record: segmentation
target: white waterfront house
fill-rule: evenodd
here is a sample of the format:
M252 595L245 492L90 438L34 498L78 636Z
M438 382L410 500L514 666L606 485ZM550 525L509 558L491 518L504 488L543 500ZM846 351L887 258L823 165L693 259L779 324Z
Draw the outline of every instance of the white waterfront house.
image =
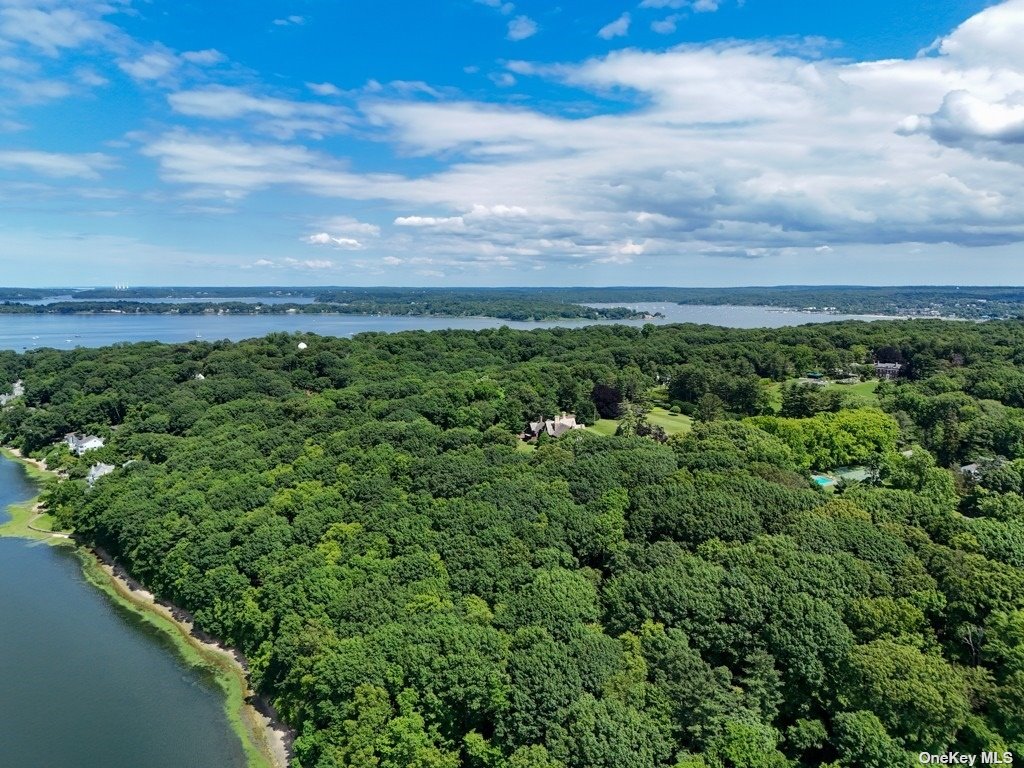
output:
M65 436L64 441L72 452L79 456L90 450L93 450L104 447L105 443L103 439L97 436L91 435L84 435L77 433L70 433Z

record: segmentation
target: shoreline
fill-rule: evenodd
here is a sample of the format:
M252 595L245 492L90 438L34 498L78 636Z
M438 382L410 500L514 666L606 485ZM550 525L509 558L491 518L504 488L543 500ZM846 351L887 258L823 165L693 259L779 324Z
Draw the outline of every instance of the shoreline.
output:
M240 739L248 768L288 768L292 759L291 747L295 733L279 720L270 703L250 688L247 660L240 652L227 646L197 629L190 614L177 606L158 599L131 576L117 561L101 548L91 546L65 532L45 530L32 525L44 512L40 498L36 497L11 506L11 520L0 525L0 537L20 538L53 546L72 547L80 560L86 580L120 606L161 631L173 646L180 659L190 665L205 668L213 677L225 695L224 708L231 728ZM22 464L35 479L59 477L57 473L46 468L44 462L23 456L17 449L1 447L0 454Z

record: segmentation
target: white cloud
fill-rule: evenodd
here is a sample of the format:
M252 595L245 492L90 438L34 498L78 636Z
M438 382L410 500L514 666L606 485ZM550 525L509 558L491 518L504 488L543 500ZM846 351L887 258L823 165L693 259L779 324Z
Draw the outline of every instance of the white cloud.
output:
M308 18L301 15L288 15L290 16L274 19L272 23L277 26L301 26L307 24Z
M533 36L538 32L538 26L536 22L528 16L520 15L510 21L508 27L507 38L512 41L520 41Z
M714 12L720 9L722 4L722 0L643 0L640 5L641 8L650 9L687 9L696 13L705 13ZM681 14L669 17L670 23L674 26L675 22L682 18ZM742 0L738 3L742 6Z
M651 28L655 33L668 35L677 31L677 23L684 17L679 14L673 14L663 19L652 21Z
M107 78L101 75L93 69L88 67L83 67L76 70L74 74L77 81L82 84L91 87L100 87L110 83Z
M397 217L394 221L395 226L402 227L427 228L458 229L463 229L465 225L464 219L460 216L448 217L420 216L415 215L413 216Z
M509 15L514 11L515 7L512 2L507 2L504 0L474 0L478 3L495 9L505 15Z
M323 270L335 268L334 262L330 260L320 259L315 259L301 260L290 258L285 258L284 263L290 266L311 270Z
M113 161L109 156L97 153L83 154L67 154L25 150L21 151L0 151L0 168L30 171L41 175L58 178L80 178L93 179L100 177L100 171L112 167Z
M1015 97L1013 101L1006 99L996 102L990 102L966 90L957 90L947 94L939 110L932 115L911 117L903 123L906 132L925 131L938 140L954 144L973 140L1003 142L1016 144L1024 143L1024 104Z
M187 62L202 66L210 66L224 62L228 59L224 54L215 49L203 49L205 50L187 51L182 53L181 58Z
M301 238L303 242L313 245L328 246L339 248L346 250L361 250L364 246L360 241L354 238L334 236L326 232L321 232Z
M133 59L124 59L118 62L119 68L135 80L144 81L152 81L161 80L177 70L181 63L177 55L161 46L159 46Z
M504 88L515 86L517 82L516 78L510 72L503 72L499 73L494 73L489 76L489 79L498 86Z
M598 32L598 36L605 40L610 40L616 37L622 37L628 34L631 22L631 15L627 12L616 19L602 27Z
M0 8L0 38L23 43L40 50L48 56L55 57L64 49L73 49L105 40L114 34L114 28L100 18L105 6L100 6L101 13L91 13L84 9L71 7L45 8L21 4Z
M997 50L1001 27L974 19L944 39L934 53L917 58L862 62L806 58L806 46L772 42L691 44L660 52L625 50L578 63L509 63L510 73L556 81L598 95L617 93L616 107L573 116L546 105L504 105L443 97L430 102L412 91L380 88L360 106L376 140L395 148L398 169L406 157L430 158L431 172L415 161L409 173L360 173L333 156L291 143L249 143L214 135L174 132L150 140L144 151L158 160L162 178L211 196L240 196L275 185L319 196L385 205L403 212L368 250L368 265L377 246L402 259L416 253L444 270L607 264L707 257L795 263L823 258L822 241L846 255L908 243L950 249L1024 242L1024 144L1021 140L1024 68L1013 51L994 59L980 30L989 30ZM368 242L366 236L313 221L317 234ZM1005 8L1024 8L1024 0L989 9L1003 25L1013 20Z
M307 82L306 87L315 94L321 96L336 96L342 93L341 89L332 83L326 82L321 83Z
M59 99L69 96L72 92L72 88L68 83L57 80L37 80L30 79L11 82L8 86L15 97L14 101L23 104L37 104Z
M1012 67L1018 71L1024 68L1024 48L1021 44L1021 36L1024 32L1024 0L1009 0L986 9L961 24L953 33L939 41L937 47L941 53L970 65L979 66Z
M328 231L340 234L355 235L362 237L378 237L381 231L379 226L371 223L361 221L349 216L336 216L319 221L320 226Z
M254 119L259 129L276 137L287 139L299 134L306 134L318 138L347 130L349 121L347 112L341 107L262 96L255 96L240 89L223 86L212 86L205 88L175 92L167 97L172 110L180 114L214 120Z

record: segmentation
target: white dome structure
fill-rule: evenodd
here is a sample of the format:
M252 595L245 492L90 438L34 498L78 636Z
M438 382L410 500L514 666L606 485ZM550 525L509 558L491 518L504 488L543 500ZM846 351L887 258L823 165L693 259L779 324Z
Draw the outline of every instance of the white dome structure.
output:
M300 342L297 346L300 351L302 350L306 350L309 346L304 342Z

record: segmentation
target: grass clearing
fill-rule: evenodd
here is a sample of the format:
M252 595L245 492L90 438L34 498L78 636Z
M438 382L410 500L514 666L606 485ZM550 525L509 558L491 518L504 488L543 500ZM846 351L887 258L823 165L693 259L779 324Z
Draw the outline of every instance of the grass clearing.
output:
M52 533L53 529L52 520L47 514L38 516L37 498L29 501L10 505L5 509L10 518L0 525L0 537L8 537L26 539L43 542L52 545L67 543L68 539L55 537Z
M0 525L0 537L10 537L40 541L50 545L64 544L68 539L53 536L53 520L48 514L40 514L38 495L31 499L10 505L5 510L9 518ZM4 457L21 465L28 476L41 486L43 482L52 479L55 475L46 471L7 448L0 448L0 452Z
M656 407L651 409L647 417L648 421L655 426L659 426L664 429L667 435L682 434L688 432L692 429L692 418L683 414L674 414L662 407Z
M869 380L853 385L835 385L842 390L849 393L853 398L857 398L864 405L878 406L879 400L876 391L879 384L879 380Z
M614 436L619 426L619 421L612 419L599 419L594 425L587 427L587 429L603 436Z
M667 435L682 434L690 431L692 427L692 419L686 415L670 413L665 407L655 407L650 410L647 416L647 421L653 425L662 427ZM600 419L593 425L586 428L590 431L605 436L615 436L621 420L611 419Z
M829 382L821 388L846 393L848 408L879 407L879 400L876 391L880 381L873 379L854 384L848 385ZM793 378L783 382L773 382L769 388L769 399L772 407L777 414L782 409L782 392L785 387L798 383L800 379Z

